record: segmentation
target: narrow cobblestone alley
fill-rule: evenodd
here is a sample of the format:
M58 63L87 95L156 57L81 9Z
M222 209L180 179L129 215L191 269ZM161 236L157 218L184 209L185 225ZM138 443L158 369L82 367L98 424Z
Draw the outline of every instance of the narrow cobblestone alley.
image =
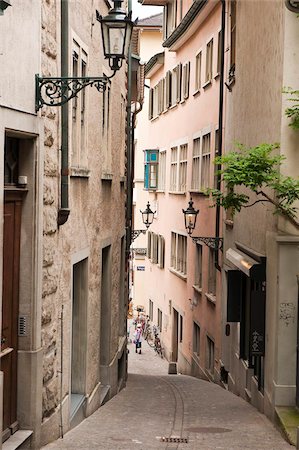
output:
M143 342L141 355L135 353L133 344L129 343L129 376L126 388L78 426L66 434L63 440L59 439L43 449L71 449L136 450L168 449L187 450L213 450L217 449L232 450L257 450L261 449L272 450L284 450L292 448L266 418L242 399L226 391L217 385L194 378L180 375L167 375L168 364L154 353L153 349ZM162 437L180 437L188 439L188 443L169 443L160 441Z

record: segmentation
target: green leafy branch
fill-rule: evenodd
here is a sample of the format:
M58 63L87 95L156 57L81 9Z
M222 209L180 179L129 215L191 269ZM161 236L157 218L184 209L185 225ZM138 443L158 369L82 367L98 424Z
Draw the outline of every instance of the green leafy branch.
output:
M247 148L240 144L237 145L239 151L233 151L215 159L215 164L220 166L219 174L224 185L224 192L217 189L209 189L208 191L212 196L216 205L222 206L226 210L231 209L233 216L236 212L240 212L242 208L247 208L261 202L271 203L274 207L274 214L278 214L283 216L299 230L299 223L297 220L297 209L294 205L294 201L299 200L299 179L284 176L280 173L279 168L285 158L283 155L272 155L273 151L279 148L279 144L263 144L251 148ZM249 203L250 197L245 194L234 191L239 186L243 186L256 194L257 198L253 203ZM273 194L269 194L269 189L272 190Z
M283 90L284 93L291 95L287 100L294 103L294 105L287 108L286 108L285 112L286 116L290 118L291 120L289 126L298 131L299 127L299 91L297 90L292 90L292 88L288 87Z

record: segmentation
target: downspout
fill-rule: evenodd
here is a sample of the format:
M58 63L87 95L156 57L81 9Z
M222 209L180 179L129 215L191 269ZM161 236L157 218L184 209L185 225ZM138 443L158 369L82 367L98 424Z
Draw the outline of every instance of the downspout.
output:
M221 55L220 68L219 105L218 128L218 155L221 156L222 155L223 135L223 114L224 92L224 65L225 43L225 0L221 0L222 9L221 22L221 37L222 35L221 44ZM216 238L219 237L220 231L220 205L216 205L216 213L215 236ZM221 267L219 264L219 249L217 248L215 256L215 266L218 271L221 271ZM217 176L217 189L221 189L221 177L219 173ZM217 169L219 171L221 167L218 164Z
M69 171L68 164L69 166L68 155L69 147L68 132L69 134L68 125L68 114L69 110L68 103L61 106L61 192L60 207L58 211L58 217L57 221L59 226L65 224L68 219L70 213L69 204ZM67 77L69 72L68 61L69 37L69 23L68 4L68 0L61 0L61 77Z
M127 163L126 182L127 186L126 207L125 227L126 233L125 249L126 271L126 289L127 293L126 300L126 311L128 311L130 288L130 256L132 212L132 177L131 173L132 169L132 148L131 144L132 140L132 121L131 102L132 94L131 90L132 76L132 69L131 46L130 44L128 55L127 80L127 117L126 130L127 152ZM128 0L128 13L132 13L132 0ZM128 357L126 354L126 375L128 372Z
M127 172L126 176L127 180L127 196L126 219L126 250L128 261L129 259L131 239L131 232L132 210L132 196L133 192L132 179L132 115L131 104L132 94L131 90L132 76L132 68L131 45L130 47L128 57L128 72L127 79L128 77L127 104ZM129 14L132 9L131 0L128 0L128 8Z

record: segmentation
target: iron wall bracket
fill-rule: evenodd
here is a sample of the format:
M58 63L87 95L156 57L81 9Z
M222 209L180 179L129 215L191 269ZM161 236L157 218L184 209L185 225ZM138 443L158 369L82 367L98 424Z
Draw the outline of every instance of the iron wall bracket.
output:
M146 230L132 230L131 233L131 241L133 241L141 234L145 234L146 232Z
M198 243L202 243L202 242L210 248L214 249L215 250L222 250L223 242L223 238L217 237L195 237L191 236L193 242L197 244Z
M35 77L36 83L36 100L35 102L36 112L45 105L50 106L61 106L65 104L70 100L78 96L78 93L87 86L95 86L99 92L104 92L106 88L107 83L111 77L102 76L98 77L41 77L37 74Z

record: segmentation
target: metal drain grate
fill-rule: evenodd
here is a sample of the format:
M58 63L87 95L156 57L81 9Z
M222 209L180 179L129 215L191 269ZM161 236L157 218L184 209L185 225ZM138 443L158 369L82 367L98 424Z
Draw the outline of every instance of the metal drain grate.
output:
M188 443L188 438L176 437L161 437L161 442L178 443Z

